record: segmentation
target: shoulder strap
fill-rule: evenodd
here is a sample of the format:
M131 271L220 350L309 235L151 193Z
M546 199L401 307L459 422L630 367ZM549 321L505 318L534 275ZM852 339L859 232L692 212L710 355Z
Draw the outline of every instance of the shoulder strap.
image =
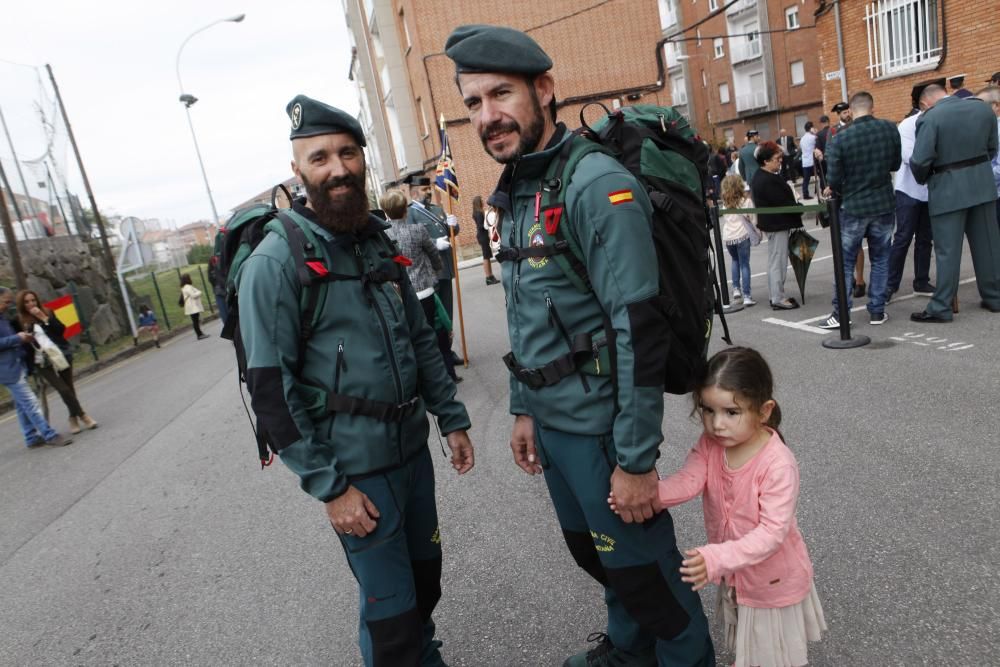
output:
M602 146L582 136L580 130L576 130L564 143L558 154L549 164L539 192L539 216L543 218L542 233L547 245L568 245L570 252L554 254L552 258L560 267L577 290L588 294L592 289L587 271L582 261L582 251L574 235L565 233L563 224L568 217L565 205L566 190L574 172L580 161L586 156L596 152L608 153Z
M300 303L300 320L298 354L294 374L299 377L304 363L307 344L314 332L316 323L319 318L318 307L325 300L326 278L329 274L320 244L307 224L282 211L277 211L276 218L281 224L280 230L275 230L284 237L287 242L294 261L296 273L302 288Z

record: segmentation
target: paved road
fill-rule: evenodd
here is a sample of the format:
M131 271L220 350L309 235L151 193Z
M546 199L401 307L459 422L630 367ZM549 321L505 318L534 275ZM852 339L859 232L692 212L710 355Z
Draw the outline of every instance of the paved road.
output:
M341 552L318 505L301 492L286 469L258 470L250 428L240 402L230 349L216 337L199 343L188 335L81 382L80 397L102 426L65 449L25 450L11 418L0 421L0 665L356 665L356 593ZM952 326L914 326L905 319L924 299L905 297L889 306L890 323L874 328L857 312L858 331L872 336L873 344L853 351L826 351L811 324L828 314L830 267L828 237L823 239L811 276L805 309L777 313L759 305L729 318L737 342L759 346L775 368L786 436L803 471L798 518L812 556L831 632L812 652L812 665L994 665L1000 648L995 571L1000 558L998 517L1000 318L978 308L974 284L961 286L963 310ZM450 665L554 667L603 624L598 588L569 564L542 482L515 471L507 449L506 373L498 359L505 348L502 288L484 286L478 269L462 271L472 363L459 393L470 409L478 458L475 471L461 480L450 471L434 439L445 553L444 594L436 617ZM668 398L661 471L674 469L698 434L685 399ZM698 545L704 538L699 505L693 502L674 513L681 546ZM765 245L753 251L755 273L766 268ZM766 279L754 277L755 297L766 298ZM55 422L65 424L65 410L55 399Z

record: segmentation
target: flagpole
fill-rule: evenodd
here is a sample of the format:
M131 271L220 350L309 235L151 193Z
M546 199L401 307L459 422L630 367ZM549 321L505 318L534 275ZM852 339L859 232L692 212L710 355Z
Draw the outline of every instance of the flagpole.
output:
M459 324L463 356L464 369L469 367L469 361L464 324L464 316L456 247L456 238L453 226L447 225L449 233L450 246L456 290L456 297L458 306ZM442 154L444 154L446 137L445 131L446 121L442 112L439 122L441 132ZM447 215L453 215L453 203L450 190L443 190L439 189L447 197Z

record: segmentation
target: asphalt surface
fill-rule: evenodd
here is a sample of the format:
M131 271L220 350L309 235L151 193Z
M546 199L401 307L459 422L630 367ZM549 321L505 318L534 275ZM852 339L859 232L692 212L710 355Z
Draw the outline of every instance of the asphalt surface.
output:
M240 401L231 350L212 323L209 341L186 335L79 382L80 400L102 425L63 449L26 450L11 416L0 421L0 665L356 665L357 590L321 507L298 489L295 478L279 464L260 472L249 424ZM854 313L855 331L873 337L870 345L854 350L826 350L814 323L829 313L831 270L828 234L812 229L821 242L810 275L805 308L775 312L766 306L766 245L753 249L754 295L763 304L729 316L735 342L759 347L774 367L785 435L802 469L798 521L811 554L830 632L810 651L811 665L996 665L999 646L997 589L1000 428L996 400L1000 390L1000 317L980 309L974 283L960 286L962 309L951 325L914 325L906 317L927 300L904 293L888 307L889 323L872 328L864 312ZM444 594L435 616L449 665L556 667L605 624L599 588L573 566L560 536L543 483L519 472L509 459L506 373L498 357L506 350L502 287L485 287L478 267L462 271L466 329L472 361L459 392L472 416L478 465L463 479L453 473L432 436L445 557ZM668 396L660 471L678 466L699 432L686 399ZM674 511L680 546L699 546L705 536L697 500ZM54 424L65 425L65 408L53 396ZM714 587L703 598L714 616ZM962 278L973 276L967 253ZM733 659L720 648L720 665Z

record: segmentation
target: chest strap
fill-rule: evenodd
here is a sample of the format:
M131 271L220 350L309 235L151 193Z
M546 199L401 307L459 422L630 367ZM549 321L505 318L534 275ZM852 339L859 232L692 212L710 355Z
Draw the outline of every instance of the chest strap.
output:
M532 389L537 389L557 384L566 378L576 375L583 370L596 375L608 375L611 369L610 358L607 352L607 343L604 339L594 343L591 334L577 334L573 339L571 351L555 359L540 367L530 368L519 364L512 351L505 355L502 360L515 379Z
M526 259L534 259L554 256L569 253L571 249L568 242L564 240L560 240L553 244L525 247L504 247L496 254L496 258L499 262L510 261L520 261Z
M348 414L358 416L365 416L381 422L394 423L399 423L416 412L419 405L419 396L415 396L408 401L398 404L334 393L330 393L327 398L326 409L330 413Z

